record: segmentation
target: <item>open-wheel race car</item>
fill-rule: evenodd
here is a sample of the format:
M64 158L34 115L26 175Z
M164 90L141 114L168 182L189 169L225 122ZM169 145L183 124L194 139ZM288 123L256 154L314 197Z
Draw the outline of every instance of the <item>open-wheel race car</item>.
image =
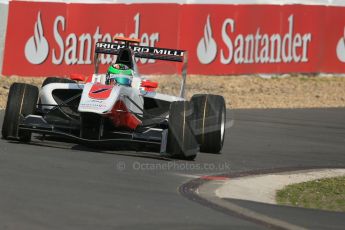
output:
M218 95L204 94L194 95L189 101L185 99L185 93L187 58L187 51L143 46L138 45L139 40L124 38L115 38L113 42L97 42L95 49L95 73L86 80L82 75L71 75L71 79L51 77L44 80L41 90L32 85L21 83L13 83L10 88L2 129L2 135L4 139L18 140L22 142L30 142L32 133L38 133L44 136L63 136L79 143L94 146L111 146L115 148L143 150L148 149L168 157L193 160L198 152L219 153L223 145L225 132L226 110L224 98ZM168 95L156 92L159 83L145 79L139 75L136 63L136 58L143 58L182 62L182 77L180 95L176 96ZM117 55L116 60L103 75L99 73L100 54Z

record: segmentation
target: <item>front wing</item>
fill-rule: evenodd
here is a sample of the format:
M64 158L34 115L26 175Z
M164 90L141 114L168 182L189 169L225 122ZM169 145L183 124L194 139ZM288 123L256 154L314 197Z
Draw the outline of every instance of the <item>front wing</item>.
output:
M94 147L110 149L117 150L135 150L140 151L147 150L163 154L166 152L167 136L167 129L148 128L139 132L118 132L114 131L112 138L98 139L100 140L85 139L78 136L79 130L77 127L73 127L71 126L69 130L64 127L54 125L47 122L42 116L34 115L29 115L21 122L19 126L19 130L24 130L45 135L48 135L64 137L77 143Z

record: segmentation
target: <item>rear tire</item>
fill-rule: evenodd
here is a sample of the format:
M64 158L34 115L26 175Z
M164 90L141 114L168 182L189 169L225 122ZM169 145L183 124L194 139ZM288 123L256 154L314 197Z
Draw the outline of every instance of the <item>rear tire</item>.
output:
M172 102L170 106L169 116L169 120L168 125L169 125L167 141L167 152L171 157L176 158L189 160L193 160L196 156L198 151L198 144L193 134L190 124L192 113L193 111L191 103L187 101L179 101L175 102Z
M226 110L224 98L222 96L209 94L197 94L190 99L194 106L194 112L193 123L194 133L200 146L200 152L211 153L219 153L222 149L224 141L225 135Z
M5 139L18 139L24 142L29 142L31 139L31 132L29 131L19 130L19 125L27 115L34 114L36 110L36 106L38 97L38 87L30 85L21 83L13 83L10 88L5 113L2 129L2 137Z
M64 78L53 77L49 77L47 78L43 81L42 86L43 87L48 84L53 83L74 83L76 82L70 79Z
M96 140L100 140L103 132L103 119L99 114L89 113L82 113L80 117L81 121L80 133L80 137L84 139Z

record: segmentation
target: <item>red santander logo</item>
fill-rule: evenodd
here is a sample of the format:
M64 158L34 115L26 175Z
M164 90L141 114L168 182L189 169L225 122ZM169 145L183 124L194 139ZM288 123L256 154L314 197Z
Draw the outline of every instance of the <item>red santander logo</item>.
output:
M208 15L206 23L204 27L204 37L199 41L196 51L197 49L197 56L201 64L208 64L212 62L215 58L217 53L217 45L215 40L213 37L212 27L211 26L210 15Z
M41 14L42 13L38 12L37 19L34 26L34 35L30 37L28 41L26 43L24 52L25 54L26 60L32 64L40 64L45 61L48 55L49 51L49 46L47 40L44 36L43 26L42 23L41 18Z
M344 37L341 37L338 42L337 44L336 51L337 56L338 60L344 63L345 63L345 28L344 31Z
M294 15L292 14L285 20L288 25L288 31L282 35L279 31L273 34L265 33L265 26L258 26L256 30L245 34L240 32L240 28L238 28L234 19L230 18L226 18L223 22L221 27L221 31L212 31L212 25L210 21L210 15L208 15L206 23L204 27L204 34L197 46L197 56L201 64L209 64L217 58L215 54L219 53L218 58L221 64L227 65L232 63L237 64L249 64L282 63L299 63L308 62L309 58L308 53L309 47L312 40L312 33L304 33L295 30ZM224 47L217 51L217 46L220 47L213 37L214 32L219 34L222 40L217 42L222 42Z
M345 39L342 22L345 11L345 7L331 7L304 5L264 5L260 4L250 5L215 5L192 4L188 5L168 4L105 4L76 4L52 3L19 1L12 1L10 5L2 71L4 75L47 76L75 73L90 74L93 70L93 50L97 41L110 42L114 36L128 36L141 39L141 45L170 48L175 47L189 51L188 74L229 74L319 72L343 73L345 60ZM140 70L144 73L176 73L181 67L175 63L163 63L158 61L154 64L143 66ZM112 55L101 55L101 69L106 69L107 65L114 61ZM138 59L139 64L154 63L154 60Z
M53 25L53 29L47 32L53 32L53 38L55 39L49 41L53 47L50 51L48 42L44 34L46 29L43 26L41 16L42 12L39 11L37 17L34 27L33 34L27 41L25 46L24 53L27 61L32 64L37 65L42 64L48 60L48 54L51 53L51 63L55 65L65 64L68 65L85 65L92 64L92 56L94 47L97 41L111 42L114 36L125 36L125 32L119 32L112 35L109 33L101 33L101 27L97 26L94 33L83 33L78 36L76 33L70 33L64 36L67 22L64 16L56 16ZM133 17L134 23L134 32L128 35L132 38L141 38L141 45L154 46L159 40L159 32L154 32L150 34L146 33L140 33L140 14L138 13ZM115 57L108 55L101 55L101 64L109 64L113 62ZM142 64L155 62L154 60L140 59Z

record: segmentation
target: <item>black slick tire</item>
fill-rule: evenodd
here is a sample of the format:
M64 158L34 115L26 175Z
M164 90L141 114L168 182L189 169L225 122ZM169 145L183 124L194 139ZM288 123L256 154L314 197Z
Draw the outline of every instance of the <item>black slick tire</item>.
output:
M24 142L29 142L31 139L31 132L24 130L19 130L19 125L27 115L34 114L36 110L36 106L38 97L38 87L27 84L19 83L13 83L10 88L7 102L3 124L2 129L2 137L5 139L18 139Z
M223 97L219 95L205 94L197 94L192 97L191 101L194 107L193 126L194 133L198 142L200 146L200 152L211 153L219 153L222 149L224 141L225 133L226 111L225 101Z
M198 152L198 144L193 133L190 125L193 109L191 103L187 101L177 101L171 103L170 107L169 116L168 126L169 126L168 132L167 143L167 152L171 157L181 159L189 160L193 160L196 156Z

